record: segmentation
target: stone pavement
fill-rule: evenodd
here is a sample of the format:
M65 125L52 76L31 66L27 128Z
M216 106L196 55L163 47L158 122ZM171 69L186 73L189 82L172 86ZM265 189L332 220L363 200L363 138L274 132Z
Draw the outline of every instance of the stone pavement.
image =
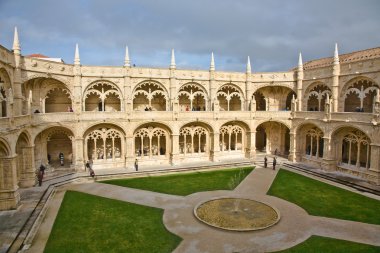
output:
M163 221L168 230L184 239L174 252L181 253L247 252L272 252L292 247L306 240L312 235L317 235L380 246L380 226L356 222L308 215L302 208L284 200L266 194L278 171L258 166L243 181L234 191L215 191L195 193L184 197L158 193L98 183L73 184L60 187L51 200L46 214L30 248L27 252L42 252L48 238L59 208L65 190L74 190L100 196L158 208L164 209ZM245 232L226 231L209 226L196 219L193 213L195 206L208 200L220 197L240 197L264 202L279 211L281 218L277 224L264 230Z

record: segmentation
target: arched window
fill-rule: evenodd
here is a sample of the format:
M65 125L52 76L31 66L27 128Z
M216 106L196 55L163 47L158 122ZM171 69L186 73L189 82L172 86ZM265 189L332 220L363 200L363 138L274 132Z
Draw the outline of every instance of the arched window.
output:
M316 86L306 95L307 101L307 110L310 111L324 111L324 108L327 96L331 97L332 94L330 89L324 85L321 84Z
M179 142L180 153L185 155L187 154L191 154L198 153L198 154L207 152L208 140L207 135L208 131L204 128L200 126L191 126L187 127L183 127L180 131Z
M103 128L96 129L92 131L87 135L85 139L87 148L88 160L111 160L120 159L123 153L122 146L123 148L122 142L123 136L121 132L115 129L102 127Z
M306 144L305 153L311 157L319 158L323 157L323 133L317 128L311 128L313 129L309 129L306 133Z
M72 106L70 93L67 89L63 88L56 88L49 90L44 100L45 102L45 108L44 112L46 113L57 112L69 112L72 110Z
M137 156L153 158L151 157L155 156L166 155L167 151L167 145L168 141L167 138L168 136L166 131L162 128L149 126L149 127L140 128L140 129L136 131L134 135L135 139L135 143L136 153Z
M365 134L358 130L349 133L345 135L342 141L342 163L358 168L363 167L367 169L370 167L370 140Z
M235 86L236 85L226 84L221 87L216 94L219 101L219 105L221 110L224 111L238 111L242 110L244 100L241 93L240 92Z
M344 94L343 93L344 101L344 112L373 112L373 107L374 97L376 96L379 86L372 81L367 79L360 79L348 85L346 90L343 90Z
M168 95L162 85L156 82L143 82L136 87L133 96L133 109L139 111L164 111L168 110Z
M121 105L122 97L120 92L116 85L106 82L96 82L87 88L86 92L84 94L85 111L121 111Z
M224 152L227 151L227 152L234 151L243 151L243 130L240 126L236 125L226 125L221 127L220 132L220 151Z
M207 96L204 90L197 84L194 83L190 83L183 86L178 93L178 98L181 110L182 111L205 111L208 109L207 106Z

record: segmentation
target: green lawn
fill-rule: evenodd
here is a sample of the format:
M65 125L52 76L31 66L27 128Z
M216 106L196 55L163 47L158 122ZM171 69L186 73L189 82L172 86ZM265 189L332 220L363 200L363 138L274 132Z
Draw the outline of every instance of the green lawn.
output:
M347 241L317 236L312 236L306 241L287 250L279 251L276 253L339 253L343 252L350 253L380 253L380 247Z
M269 195L276 196L296 204L304 209L311 215L328 217L356 221L375 224L380 224L380 201L373 199L333 186L324 183L286 170L280 170L277 175L275 180L268 192Z
M181 238L167 231L163 224L162 220L163 210L124 202L100 197L78 192L68 191L66 193L55 222L44 252L61 253L65 252L70 253L97 253L125 252L132 253L155 252L160 253L167 252L171 252L177 247L181 240Z
M174 174L161 176L148 177L125 179L121 179L102 181L104 183L134 188L175 195L185 196L197 192L219 190L227 190L234 189L253 169L252 167L240 168L212 171ZM236 176L240 174L242 176Z

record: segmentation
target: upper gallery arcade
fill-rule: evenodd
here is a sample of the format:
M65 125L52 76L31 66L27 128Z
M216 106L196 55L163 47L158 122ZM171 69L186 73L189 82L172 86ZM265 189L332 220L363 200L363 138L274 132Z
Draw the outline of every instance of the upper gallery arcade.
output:
M0 209L14 208L18 202L18 187L31 187L35 182L35 171L41 163L58 167L58 155L63 152L65 168L75 170L84 170L84 161L93 160L95 168L131 167L137 158L140 164L178 164L199 161L219 161L225 159L254 159L261 154L274 154L286 157L291 161L308 163L325 170L340 171L358 176L376 184L380 184L380 99L379 95L380 75L380 47L339 55L337 44L333 56L303 63L301 53L297 66L289 71L279 72L252 72L249 56L245 72L225 72L216 70L217 65L211 53L210 70L178 70L173 49L168 68L147 68L131 66L129 55L126 47L124 65L119 67L81 65L78 44L75 49L74 64L22 55L16 28L12 50L0 47Z

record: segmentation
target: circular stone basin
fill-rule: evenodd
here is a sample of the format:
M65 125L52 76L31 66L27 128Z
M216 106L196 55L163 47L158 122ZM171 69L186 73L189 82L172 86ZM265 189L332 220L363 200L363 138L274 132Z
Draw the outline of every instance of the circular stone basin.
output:
M249 231L258 230L270 227L278 222L280 218L279 213L273 208L266 204L253 200L237 198L221 198L204 202L195 207L194 213L197 218L203 222L211 226L227 230L240 231Z

